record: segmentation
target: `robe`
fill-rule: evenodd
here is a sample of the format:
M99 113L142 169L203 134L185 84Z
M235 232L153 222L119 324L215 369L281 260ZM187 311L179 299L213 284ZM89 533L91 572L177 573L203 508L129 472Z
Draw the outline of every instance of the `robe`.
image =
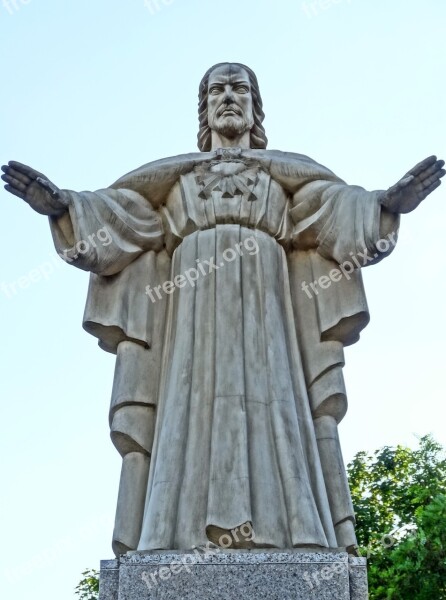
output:
M369 265L389 254L395 244L379 245L384 236L396 235L399 220L380 206L380 191L371 192L346 184L327 169L302 155L258 150L247 159L204 152L151 162L98 192L68 192L71 202L68 215L50 219L56 249L77 267L92 272L83 327L98 338L102 349L118 354L110 413L111 436L123 459L113 546L117 554L130 550L188 549L212 542L227 547L314 548L323 549L355 546L354 516L336 428L348 408L342 374L344 346L356 342L369 317L360 271L353 257L367 253ZM100 228L107 228L107 245L92 241ZM345 268L334 282L329 276L340 264ZM250 536L236 534L248 523ZM307 287L324 281L325 287Z

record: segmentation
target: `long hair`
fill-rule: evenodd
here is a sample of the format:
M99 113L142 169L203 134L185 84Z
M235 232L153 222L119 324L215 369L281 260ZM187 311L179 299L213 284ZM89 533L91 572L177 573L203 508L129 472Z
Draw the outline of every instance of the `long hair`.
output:
M255 73L248 67L239 63L218 63L210 68L205 74L200 83L199 92L199 108L198 115L199 119L198 146L199 150L203 152L207 152L211 150L211 130L208 123L208 112L207 108L208 96L208 88L209 76L216 68L227 65L233 65L244 69L248 74L250 82L253 102L253 112L254 124L250 132L250 147L256 149L266 149L268 141L262 123L265 116L262 108L263 106L258 83Z

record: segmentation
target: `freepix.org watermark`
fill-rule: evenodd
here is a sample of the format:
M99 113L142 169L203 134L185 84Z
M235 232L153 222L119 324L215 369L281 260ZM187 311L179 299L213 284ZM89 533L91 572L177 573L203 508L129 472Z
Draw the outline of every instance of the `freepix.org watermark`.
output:
M302 290L305 292L309 299L313 299L313 293L317 296L321 290L328 289L334 283L338 282L344 277L350 281L352 272L356 269L360 269L379 257L379 255L388 252L391 247L396 245L397 232L391 232L384 238L379 240L374 244L379 252L372 255L369 254L367 249L364 248L362 252L358 252L355 256L354 252L350 252L351 260L344 261L338 268L334 268L326 275L322 275L316 280L309 283L303 281L301 285Z
M103 227L96 232L89 235L86 240L79 240L72 248L66 249L58 255L66 262L71 262L76 259L81 255L88 253L91 247L96 248L98 244L95 242L99 242L103 246L108 246L112 241L112 237L107 228ZM74 251L75 253L72 257L68 257L68 254Z
M170 563L152 572L142 571L141 578L150 590L159 585L160 582L169 580L173 575L177 575L184 570L191 574L191 566L203 562L202 555L206 556L218 554L223 549L227 549L232 546L234 542L239 543L241 540L250 542L254 540L255 536L251 522L247 522L227 533L222 534L218 541L218 545L208 541L207 546L193 547L191 552L184 554L180 560L174 560Z
M173 0L144 0L144 5L149 11L151 15L155 15L159 13L165 6L169 6L175 1Z
M174 277L173 281L169 280L153 288L149 284L145 288L145 292L153 303L163 298L162 293L169 295L173 293L176 288L182 288L189 284L191 287L195 287L196 281L201 277L206 276L220 268L225 266L225 263L234 261L239 256L243 256L244 250L250 255L257 255L259 248L256 238L251 235L242 242L235 244L234 248L228 248L223 251L222 256L223 261L216 265L214 256L207 260L196 259L197 267L193 267Z
M301 7L304 12L309 19L318 16L322 12L324 12L336 5L343 3L351 4L352 0L310 0L302 2Z
M49 260L44 262L32 269L27 273L13 281L9 282L0 282L0 288L3 294L9 299L17 295L20 291L28 288L33 284L39 283L44 280L47 281L50 277L62 264L55 256L51 256ZM85 254L89 251L91 247L96 248L99 244L103 246L108 246L112 241L112 237L105 226L96 232L88 236L86 240L79 240L72 248L66 249L58 254L65 262L70 263L77 259L81 255ZM71 257L67 255L74 253Z
M20 9L21 5L25 5L29 4L32 0L2 0L2 4L5 9L7 10L10 15L12 15Z
M311 591L320 586L323 581L329 581L336 575L340 575L345 572L346 564L341 562L336 562L317 571L311 572L305 571L302 576ZM394 530L389 534L384 534L378 541L382 548L387 550L390 549L403 539L407 540L415 535L416 529L416 525L405 525ZM366 551L365 558L370 559L373 546L371 541L365 549ZM347 564L348 573L352 574L353 570L351 564ZM363 556L359 550L358 548L358 555Z

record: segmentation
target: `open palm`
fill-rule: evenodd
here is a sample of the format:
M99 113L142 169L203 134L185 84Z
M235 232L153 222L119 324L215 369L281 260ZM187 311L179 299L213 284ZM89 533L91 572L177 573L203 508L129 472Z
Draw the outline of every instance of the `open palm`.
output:
M41 173L21 163L11 160L8 164L1 167L3 172L2 179L6 182L5 189L14 195L22 199L26 202L36 211L41 214L57 216L63 214L66 210L68 203L62 191L58 188Z
M384 193L381 202L389 211L396 213L407 213L413 210L433 191L441 184L441 179L446 173L443 168L445 163L443 160L437 160L437 156L430 156L419 163L405 174L406 175Z

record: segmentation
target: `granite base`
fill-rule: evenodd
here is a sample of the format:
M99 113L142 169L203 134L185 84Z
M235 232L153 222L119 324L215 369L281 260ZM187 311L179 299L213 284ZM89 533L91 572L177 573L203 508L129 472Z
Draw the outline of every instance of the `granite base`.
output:
M130 553L123 555L117 560L101 560L99 600L189 600L219 598L228 600L368 600L367 587L366 559L353 557L344 552L317 553L287 550L218 551L214 548L206 550Z

